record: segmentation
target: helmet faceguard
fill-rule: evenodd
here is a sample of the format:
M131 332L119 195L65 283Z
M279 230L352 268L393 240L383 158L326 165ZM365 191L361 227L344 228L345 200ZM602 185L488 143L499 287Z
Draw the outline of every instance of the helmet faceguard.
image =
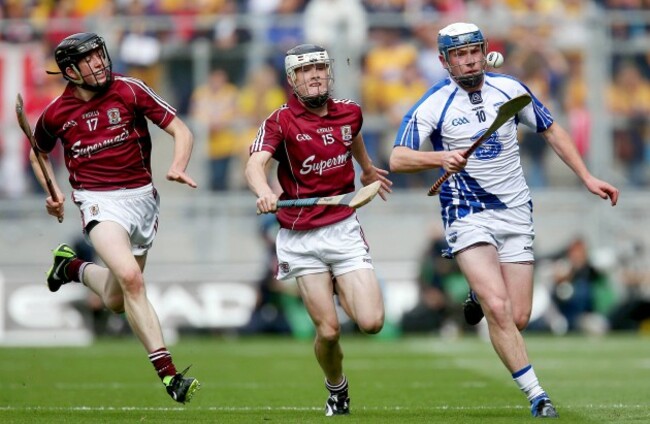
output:
M481 31L476 25L468 23L454 23L440 30L438 34L438 46L439 52L444 61L444 66L454 80L464 88L469 89L476 88L481 84L483 80L486 63L485 57L487 53L488 43ZM452 68L461 69L462 64L451 65L450 58L452 55L457 54L460 49L473 47L474 46L479 46L483 54L479 71L468 74L463 74L459 71L455 75Z
M56 48L54 54L56 62L64 78L81 87L88 90L97 92L105 90L109 86L112 81L112 63L103 38L94 33L78 33L69 36L62 40ZM99 53L104 63L104 68L87 75L82 75L78 64L90 55L94 50L99 50ZM96 84L89 84L84 77L94 76ZM98 73L104 73L106 80L100 83L97 79ZM76 77L71 77L66 71L70 67L73 71Z
M313 44L301 44L287 51L285 59L285 69L287 76L295 94L307 107L314 108L318 108L324 105L330 97L330 89L332 88L334 80L333 75L333 60L329 58L327 51L323 47ZM319 64L324 65L327 70L327 79L324 89L320 86L318 94L310 94L310 84L315 81L321 78L315 77L309 80L306 79L304 74L296 75L296 69ZM299 77L303 80L298 81Z

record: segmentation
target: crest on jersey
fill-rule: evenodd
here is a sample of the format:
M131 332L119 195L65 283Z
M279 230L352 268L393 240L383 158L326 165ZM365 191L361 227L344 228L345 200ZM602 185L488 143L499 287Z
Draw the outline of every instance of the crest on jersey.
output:
M503 144L499 141L499 137L498 132L494 132L486 141L484 141L481 145L475 152L474 155L477 159L482 160L488 160L492 159L496 157L500 154L503 149ZM482 136L486 131L486 129L480 131L472 137L472 143L473 142Z
M287 273L290 272L290 266L288 262L282 262L278 264L279 268L283 273Z
M120 114L119 109L115 108L112 108L107 111L110 126L111 125L115 125L121 122L121 118Z
M348 141L352 140L352 133L351 126L349 125L345 125L341 127L341 134L343 141Z
M482 96L480 91L476 91L476 92L469 93L469 96L471 104L475 105L477 104L481 104L483 101Z

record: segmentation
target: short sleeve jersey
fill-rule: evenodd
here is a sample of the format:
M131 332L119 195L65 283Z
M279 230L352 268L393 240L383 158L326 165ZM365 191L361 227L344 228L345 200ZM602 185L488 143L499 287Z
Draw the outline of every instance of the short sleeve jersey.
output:
M69 180L73 189L99 191L141 187L152 182L151 165L152 142L146 118L161 128L166 128L176 115L176 110L165 101L141 80L114 74L114 79L108 89L86 102L74 96L74 85L70 82L62 94L47 106L37 121L34 133L38 149L47 153L53 149L57 140L62 141L65 163L70 175Z
M530 91L524 84L512 77L503 74L487 73L481 91L468 93L448 77L429 89L404 117L393 146L404 146L418 151L426 140L430 141L435 151L466 149L485 132L495 119L500 105L512 98L525 93L531 96L532 102L501 127L472 154L464 170L455 174L442 185L440 194L441 210L443 221L446 226L466 215L488 209L498 209L513 208L531 201L529 189L525 180L520 160L517 132L518 123L522 123L538 132L543 132L552 125L553 119L549 111Z
M294 199L333 196L354 191L355 187L354 180L355 174L351 150L352 141L359 134L363 120L361 109L357 103L347 100L329 99L327 105L328 112L323 118L308 111L296 97L292 96L287 103L272 113L262 124L250 149L250 153L265 151L272 153L274 159L278 161L278 180L283 192L279 199ZM350 208L337 206L331 207L317 206L301 208L282 208L278 210L277 217L281 227L293 230L308 230L336 223L352 215L354 211Z

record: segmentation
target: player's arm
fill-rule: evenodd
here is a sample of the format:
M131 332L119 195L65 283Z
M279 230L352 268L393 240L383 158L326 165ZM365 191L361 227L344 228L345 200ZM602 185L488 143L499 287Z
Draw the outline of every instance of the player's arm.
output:
M541 134L559 157L565 162L581 180L588 190L604 199L610 198L612 206L616 205L619 193L619 190L608 183L598 179L589 172L576 147L573 141L567 132L558 123L553 123L550 127L541 133Z
M40 157L50 178L53 187L58 201L55 202L51 195L48 195L46 199L46 209L49 215L59 218L64 218L64 205L65 197L56 180L52 165L47 154L39 152ZM30 149L29 160L34 174L45 193L49 193L46 178L41 169L33 149Z
M395 146L392 150L389 161L391 172L410 173L442 167L445 171L455 173L463 169L467 165L467 160L463 156L464 150L440 151L422 151L416 150L403 146Z
M56 180L52 164L49 158L48 152L52 150L56 143L56 136L52 135L46 128L45 123L45 111L39 118L34 128L34 139L38 148L38 153L48 175L57 198L56 203L50 194L47 184L47 179L42 170L38 162L34 149L30 149L29 158L32 169L37 180L45 193L49 193L46 199L46 211L51 215L60 218L64 218L64 207L65 197L61 189Z
M247 162L245 170L245 175L248 185L251 190L257 197L256 205L258 210L263 213L274 212L277 208L278 197L268 183L267 172L267 167L272 156L271 152L265 150L261 150L252 153Z
M172 162L166 176L167 180L174 181L188 185L196 189L197 184L190 176L186 174L186 169L189 163L193 147L193 134L184 122L180 118L176 116L164 130L174 138L174 152Z
M352 142L351 151L354 158L359 165L362 171L362 175L360 177L361 183L365 186L377 181L381 181L381 188L379 192L380 197L384 200L387 199L386 195L391 192L392 181L387 178L388 171L374 166L372 161L367 152L363 138L359 132Z

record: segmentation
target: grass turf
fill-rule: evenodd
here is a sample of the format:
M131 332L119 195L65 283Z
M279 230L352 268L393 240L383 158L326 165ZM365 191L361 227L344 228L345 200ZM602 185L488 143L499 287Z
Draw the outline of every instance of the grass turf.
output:
M393 340L348 335L341 340L345 355L344 367L350 381L351 416L327 418L322 414L326 393L321 372L315 360L311 343L285 338L183 338L171 349L179 370L192 363L190 373L201 381L202 387L192 402L182 406L172 401L157 378L141 346L134 339L102 340L87 348L0 348L0 373L3 385L0 391L0 423L144 423L263 423L316 423L320 422L373 423L513 423L531 420L528 404L487 342L473 336L451 341L435 337L409 337ZM540 336L532 334L526 337L532 362L544 387L550 394L563 422L584 423L650 422L650 358L650 338L636 335L620 335L601 338Z

